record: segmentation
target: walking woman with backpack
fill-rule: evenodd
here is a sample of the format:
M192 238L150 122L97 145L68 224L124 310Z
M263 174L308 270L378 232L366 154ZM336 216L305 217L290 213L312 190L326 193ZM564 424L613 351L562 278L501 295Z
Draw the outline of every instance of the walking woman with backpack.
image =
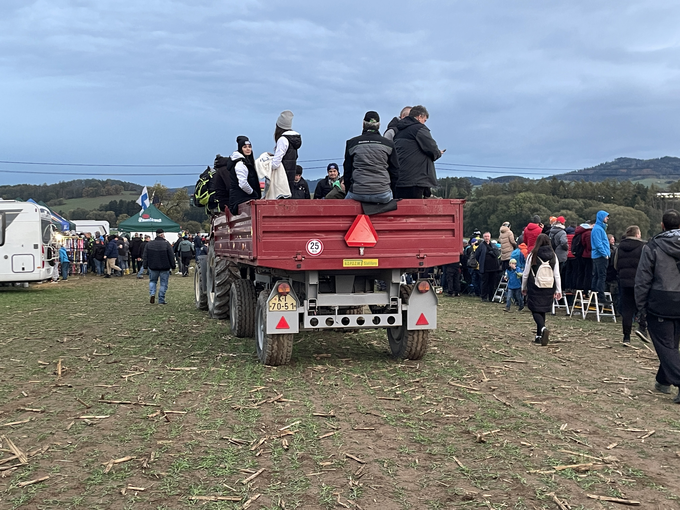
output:
M553 250L550 239L547 234L540 234L537 239L532 251L528 254L522 280L522 294L527 297L526 305L532 313L536 326L535 343L539 343L544 346L549 343L549 331L545 325L545 314L552 311L553 299L561 299L561 283L558 259Z

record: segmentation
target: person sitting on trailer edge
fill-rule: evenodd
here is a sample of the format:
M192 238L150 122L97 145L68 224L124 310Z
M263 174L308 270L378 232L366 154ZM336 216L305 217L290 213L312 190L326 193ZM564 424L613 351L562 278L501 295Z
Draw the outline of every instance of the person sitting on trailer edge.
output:
M330 163L327 167L327 176L323 179L318 182L314 194L314 199L321 199L325 198L327 194L331 191L334 184L338 180L339 176L339 169L337 163Z
M291 198L296 199L310 199L310 195L309 188L307 181L302 177L303 169L300 165L296 165L295 176L293 187L291 190Z
M345 181L344 176L341 176L334 184L331 190L324 198L325 200L334 199L345 199L347 194L346 192Z
M225 212L229 204L230 180L228 164L229 164L230 158L219 155L216 155L213 167L215 171L214 177L210 180L209 190L213 195L213 200L215 201L220 212Z
M393 198L393 191L399 175L399 163L393 143L379 134L380 124L380 118L378 113L374 111L368 111L364 116L362 134L347 141L343 166L347 194L346 198L363 202L384 204L390 202Z
M252 153L252 145L247 136L238 136L237 139L238 150L232 153L228 167L231 186L229 194L229 209L232 215L238 214L238 205L252 200L261 198L261 192L259 180L255 166L255 162Z

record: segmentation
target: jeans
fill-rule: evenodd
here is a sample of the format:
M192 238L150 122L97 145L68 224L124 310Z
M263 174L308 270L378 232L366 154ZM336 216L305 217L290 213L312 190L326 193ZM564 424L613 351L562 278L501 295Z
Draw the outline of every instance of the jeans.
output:
M507 298L506 309L509 310L511 306L512 299L514 299L518 306L521 311L524 307L524 301L523 296L521 292L521 287L516 289L507 289Z
M63 280L67 280L70 268L70 262L61 262L61 275Z
M383 193L373 194L357 194L350 191L347 192L345 199L350 199L362 202L384 204L389 202L393 199L393 195L391 190Z
M609 259L604 257L592 259L592 291L597 292L598 296L598 300L601 304L605 299L604 293L605 289L606 275Z
M94 261L94 265L95 271L97 275L102 275L103 273L104 262L103 260L93 259Z
M128 267L127 257L119 256L118 259L118 264L123 271L129 268Z
M160 276L160 287L158 290L158 300L159 304L165 304L165 296L168 286L168 282L170 274L170 270L161 271L157 270L153 270L149 269L149 288L150 296L155 296L157 289L157 282Z
M142 278L144 273L149 274L149 270L144 268L142 263L140 261L139 264L140 268L138 274L137 272L137 277L140 278Z

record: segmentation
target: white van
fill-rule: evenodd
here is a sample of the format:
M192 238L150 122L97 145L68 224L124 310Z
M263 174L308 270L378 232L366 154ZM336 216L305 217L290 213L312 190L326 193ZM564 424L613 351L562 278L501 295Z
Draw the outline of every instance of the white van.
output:
M31 282L39 282L51 279L58 266L58 255L50 213L48 209L34 203L9 200L0 200L0 284L27 284Z
M89 232L94 236L97 231L102 235L110 235L110 225L108 221L104 220L71 220L76 226L76 232L80 234L80 233L84 233Z

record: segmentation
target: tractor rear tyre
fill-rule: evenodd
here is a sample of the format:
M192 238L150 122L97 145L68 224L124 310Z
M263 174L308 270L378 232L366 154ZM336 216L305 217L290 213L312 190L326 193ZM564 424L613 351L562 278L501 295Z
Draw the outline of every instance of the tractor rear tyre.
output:
M238 338L253 337L255 332L255 317L256 299L255 288L252 281L245 279L237 279L231 284L230 295L230 320L232 333Z
M392 356L397 359L404 359L417 360L421 359L427 351L430 330L407 330L407 311L402 312L402 325L398 327L388 328L387 335ZM408 301L412 289L412 285L404 285L400 287L400 294L402 301Z
M206 267L207 265L206 256L198 256L196 263L196 269L194 275L195 307L200 310L208 310L207 291L207 274Z
M273 366L278 366L288 364L292 356L293 340L294 334L266 334L266 323L267 303L268 293L262 290L257 300L256 317L256 325L255 330L257 354L259 359L262 364Z
M206 290L208 310L211 317L217 319L228 319L230 311L230 288L233 277L227 260L215 255L214 242L211 241L206 266Z

